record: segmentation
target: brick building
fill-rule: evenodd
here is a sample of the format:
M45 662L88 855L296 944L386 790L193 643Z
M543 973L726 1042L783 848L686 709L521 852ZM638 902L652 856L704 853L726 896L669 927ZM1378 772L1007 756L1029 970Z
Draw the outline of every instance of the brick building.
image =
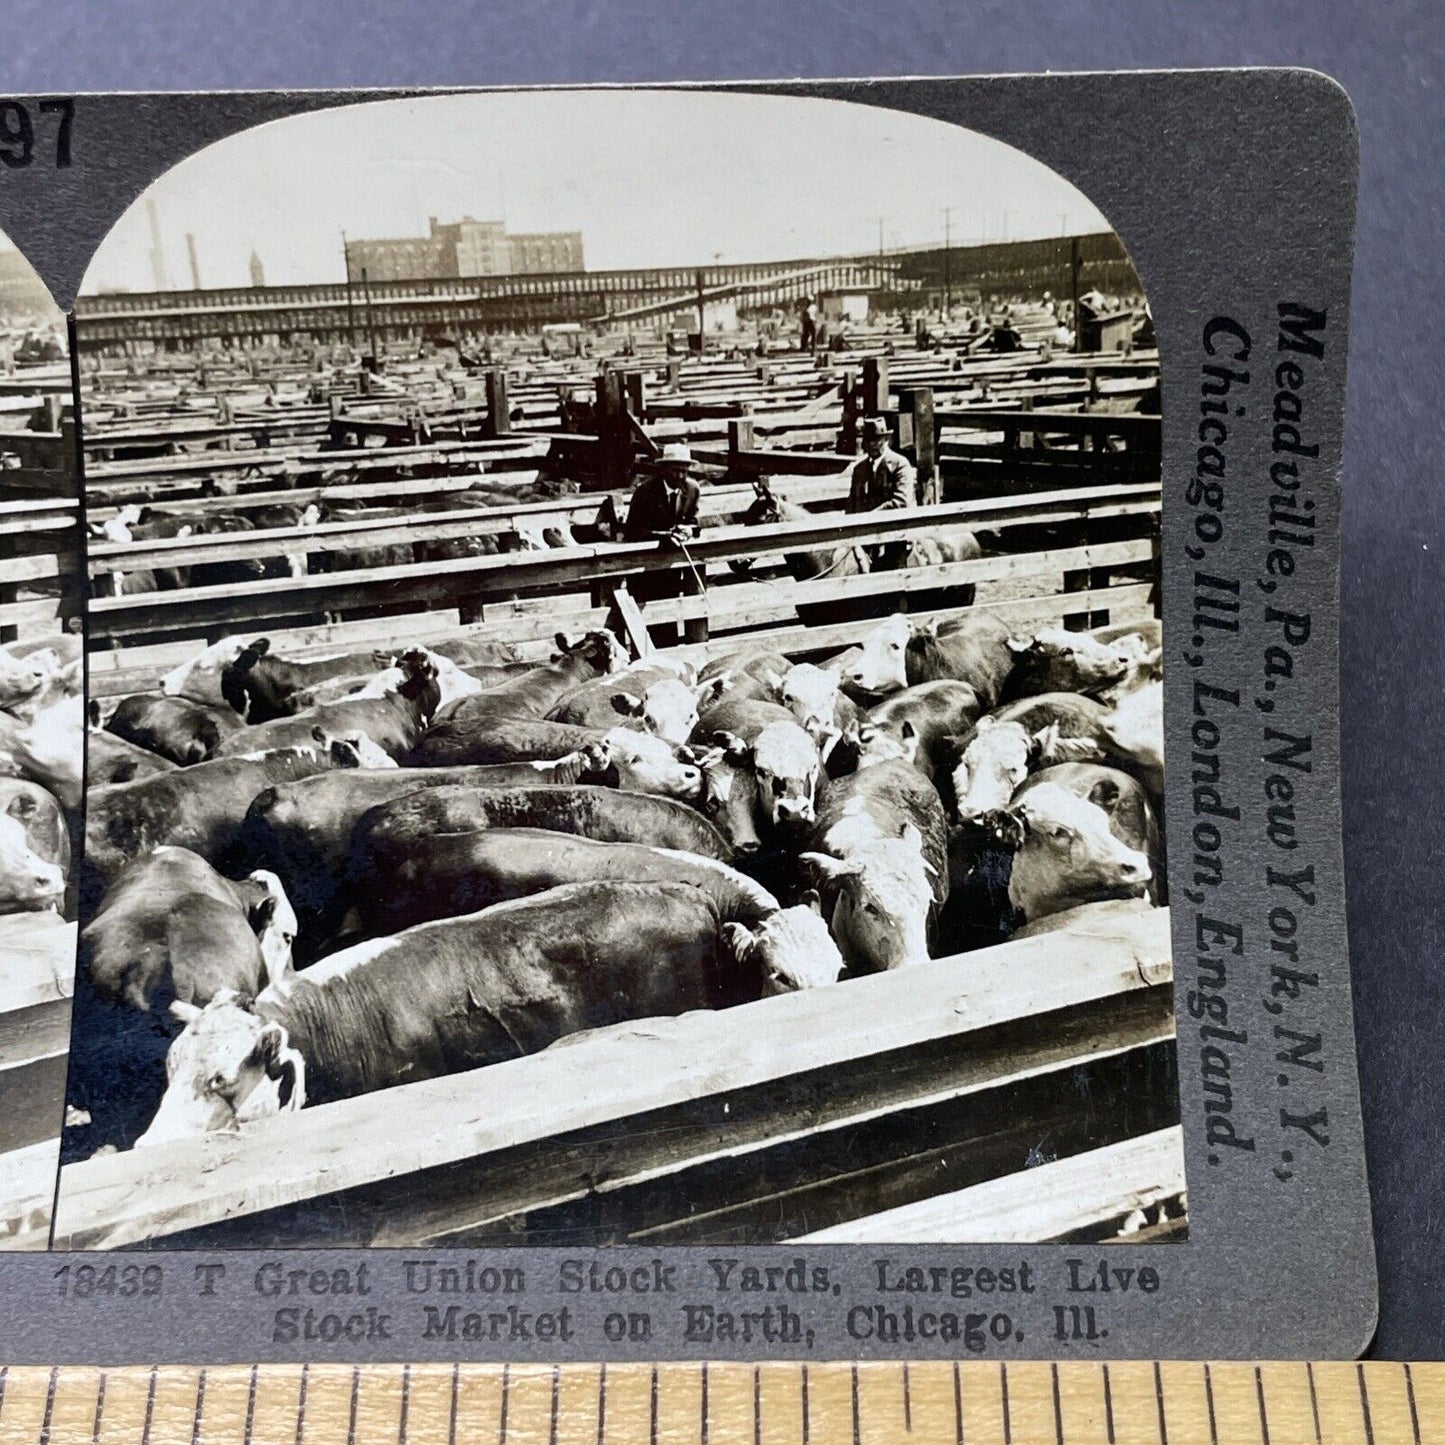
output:
M467 215L457 222L443 223L431 216L428 236L356 240L345 243L348 279L359 280L364 268L370 281L383 281L584 271L581 232L509 234L503 221L479 221Z

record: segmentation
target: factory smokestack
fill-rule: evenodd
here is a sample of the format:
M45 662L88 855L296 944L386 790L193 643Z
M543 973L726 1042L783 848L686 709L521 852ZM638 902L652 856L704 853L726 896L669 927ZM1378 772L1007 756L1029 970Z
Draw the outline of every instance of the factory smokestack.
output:
M148 199L146 203L152 244L150 255L154 288L158 291L168 291L169 285L157 209L153 199Z

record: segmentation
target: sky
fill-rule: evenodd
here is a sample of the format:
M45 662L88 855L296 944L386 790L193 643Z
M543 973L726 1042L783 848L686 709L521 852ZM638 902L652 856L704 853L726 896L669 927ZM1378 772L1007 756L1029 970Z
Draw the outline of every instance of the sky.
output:
M168 171L119 221L93 259L81 291L154 289L146 198L156 202L169 283L189 286L186 233L195 235L203 287L247 285L253 247L271 285L345 280L341 235L359 238L426 234L428 217L505 219L510 231L581 230L588 270L782 259L877 250L881 220L885 247L942 242L948 207L953 244L1108 230L1107 222L1078 190L1050 169L996 140L942 122L850 102L712 92L595 90L432 96L354 106L273 122L217 143Z

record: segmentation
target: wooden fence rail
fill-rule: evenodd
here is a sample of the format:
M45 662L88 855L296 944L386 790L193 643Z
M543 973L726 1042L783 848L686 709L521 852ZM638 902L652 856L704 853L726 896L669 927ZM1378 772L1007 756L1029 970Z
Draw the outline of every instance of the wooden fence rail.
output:
M61 1248L117 1247L283 1210L317 1199L381 1185L392 1201L393 1235L432 1239L474 1227L492 1212L511 1216L552 1203L562 1193L600 1188L572 1156L573 1176L498 1169L496 1161L513 1150L646 1116L650 1127L629 1129L619 1174L697 1166L701 1156L776 1140L820 1124L745 1114L740 1138L728 1135L728 1100L752 1089L782 1089L806 1077L814 1109L868 1060L941 1046L954 1069L937 1087L958 1094L996 1086L1009 1078L1147 1046L1173 1036L1168 910L1120 914L1108 929L1092 929L1083 948L1064 932L1018 941L931 964L761 1001L723 1012L703 1012L597 1030L530 1057L279 1116L234 1135L217 1135L87 1160L63 1169L54 1243ZM875 1075L873 1098L849 1096L844 1123L901 1107L887 1068ZM505 1201L480 1199L477 1181L490 1175L503 1181ZM433 1191L429 1182L452 1165L468 1171L464 1180ZM706 1123L686 1111L704 1099L716 1105ZM1070 1010L1089 1019L1083 1035L1069 1028ZM919 1102L916 1079L903 1092L906 1106ZM1018 1028L1005 1047L991 1031Z

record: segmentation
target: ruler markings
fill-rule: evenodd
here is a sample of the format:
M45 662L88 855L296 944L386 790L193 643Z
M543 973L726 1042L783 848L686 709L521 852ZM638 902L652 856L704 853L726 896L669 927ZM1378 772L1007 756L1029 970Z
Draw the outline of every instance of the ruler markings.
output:
M204 1414L206 1383L206 1371L204 1367L197 1372L196 1392L191 1434L191 1445L198 1445ZM298 1415L297 1438L298 1445L301 1439L302 1429Z
M884 1445L904 1438L972 1445L1154 1445L1253 1445L1381 1445L1445 1440L1445 1366L1344 1362L899 1362L821 1364L524 1366L432 1364L150 1368L0 1367L0 1441L12 1445L73 1445L79 1441L206 1445L294 1440L300 1445L345 1437L351 1445L400 1444L493 1445L508 1438L533 1445L545 1438L561 1445L636 1445L645 1421L654 1441L784 1445L805 1438L824 1444Z
M1368 1393L1363 1365L1359 1363L1356 1368L1356 1372L1360 1396L1361 1409L1366 1438L1368 1445L1374 1445L1375 1440Z
M1413 1375L1411 1365L1407 1362L1404 1366L1404 1376L1414 1445L1422 1445L1413 1381ZM0 1382L0 1399L3 1399L3 1382Z
M107 1379L105 1371L101 1371L98 1378L96 1394L96 1405L93 1417L92 1428L92 1445L100 1445L100 1436L102 1420L104 1409Z

